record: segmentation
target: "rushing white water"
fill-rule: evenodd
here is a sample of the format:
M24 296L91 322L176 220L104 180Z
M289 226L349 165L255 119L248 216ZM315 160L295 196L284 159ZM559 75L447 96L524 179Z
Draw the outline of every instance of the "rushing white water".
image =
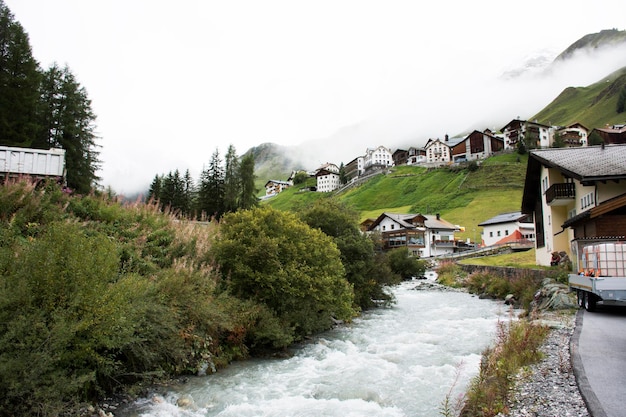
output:
M455 399L462 395L473 376L477 374L482 351L493 342L498 320L508 320L508 310L500 303L483 300L461 292L415 291L416 282L411 280L393 289L398 303L392 308L375 310L367 313L349 325L332 330L295 349L293 358L254 360L235 363L213 375L195 378L162 397L154 397L141 400L117 416L127 417L204 416L239 417L258 416L268 417L371 416L440 416L443 402L452 390L450 398Z

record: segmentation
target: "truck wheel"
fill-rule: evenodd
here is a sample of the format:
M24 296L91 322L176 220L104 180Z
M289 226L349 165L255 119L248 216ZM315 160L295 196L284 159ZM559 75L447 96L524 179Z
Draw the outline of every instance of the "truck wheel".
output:
M597 302L595 295L590 293L585 293L584 296L584 307L588 312L592 312L595 311L596 307L596 300Z
M585 292L581 290L577 290L576 292L577 296L577 303L580 309L584 307L584 304Z

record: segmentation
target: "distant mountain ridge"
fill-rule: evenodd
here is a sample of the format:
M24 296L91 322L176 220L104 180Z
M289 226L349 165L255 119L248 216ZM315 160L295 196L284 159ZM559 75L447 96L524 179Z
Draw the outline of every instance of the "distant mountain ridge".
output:
M577 51L584 50L595 50L606 47L618 46L622 44L626 44L626 30L622 31L615 29L608 30L603 30L599 32L586 35L571 45L555 58L555 62L570 59Z

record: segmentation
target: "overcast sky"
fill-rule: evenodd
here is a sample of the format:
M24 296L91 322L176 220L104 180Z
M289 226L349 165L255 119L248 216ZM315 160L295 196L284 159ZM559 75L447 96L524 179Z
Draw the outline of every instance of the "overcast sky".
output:
M423 145L429 137L457 134L469 128L501 128L488 124L532 116L568 85L587 85L601 78L606 68L626 66L626 55L606 57L608 64L564 69L545 83L501 81L500 75L538 54L553 57L584 35L612 28L624 30L625 0L528 0L516 3L499 0L453 0L442 2L402 1L194 0L4 0L29 35L34 56L45 70L54 62L68 66L91 98L101 144L102 184L127 194L146 189L155 175L189 168L195 178L217 147L223 157L230 143L241 153L265 141L289 146L336 136L344 149L332 163L348 162L371 146ZM336 135L341 128L356 127L349 136Z

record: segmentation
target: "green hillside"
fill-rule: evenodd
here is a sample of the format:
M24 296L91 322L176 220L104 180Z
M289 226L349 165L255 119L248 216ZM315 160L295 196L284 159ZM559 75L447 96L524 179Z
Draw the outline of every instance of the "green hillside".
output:
M589 129L603 127L607 125L622 124L626 121L626 113L616 113L618 98L622 89L626 88L626 67L613 73L592 85L584 87L568 87L558 97L531 119L545 124L566 126L577 122L581 123Z
M434 169L406 166L395 167L388 175L380 175L361 185L340 194L331 194L311 192L301 192L295 186L264 203L281 210L296 210L318 198L337 198L357 210L363 219L376 217L385 211L402 213L419 212L426 214L440 213L444 219L458 225L465 227L465 231L458 234L458 238L475 240L480 238L480 230L476 225L500 213L520 210L527 160L527 156L510 153L488 158L475 172L467 168L447 167Z

